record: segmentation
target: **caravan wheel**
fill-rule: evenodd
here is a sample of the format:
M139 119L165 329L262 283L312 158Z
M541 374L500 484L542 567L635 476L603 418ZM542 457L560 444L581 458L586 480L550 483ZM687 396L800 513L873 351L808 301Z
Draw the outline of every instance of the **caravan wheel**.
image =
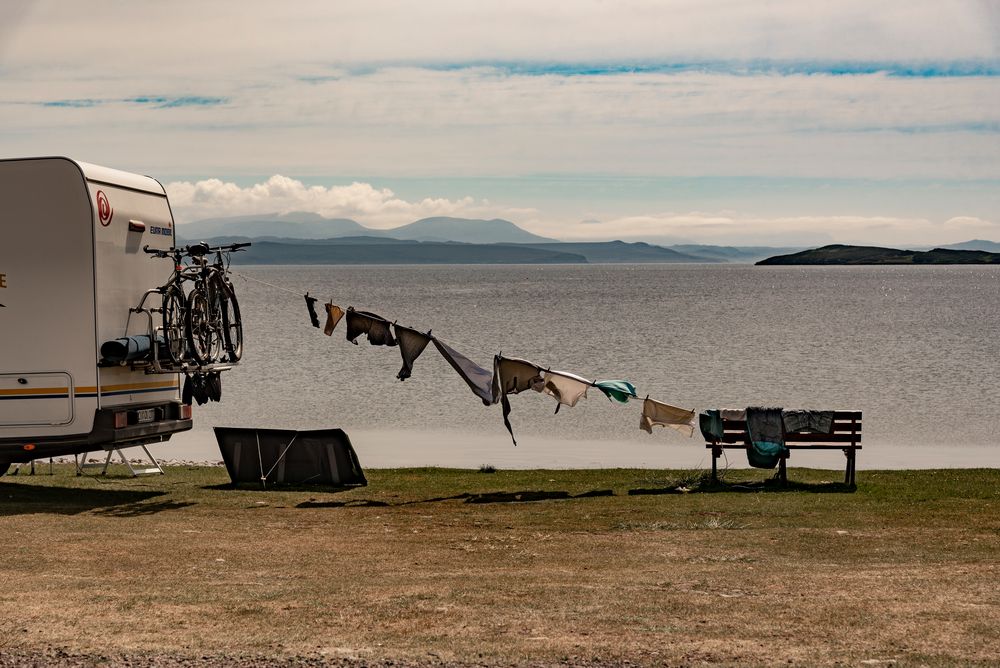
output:
M10 462L8 462L0 461L0 476L3 476L8 470L10 466Z

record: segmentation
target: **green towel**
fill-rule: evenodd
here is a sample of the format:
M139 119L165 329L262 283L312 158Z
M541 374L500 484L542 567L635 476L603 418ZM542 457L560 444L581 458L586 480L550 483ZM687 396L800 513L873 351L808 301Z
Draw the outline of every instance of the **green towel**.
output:
M758 468L775 468L782 457L787 456L788 450L784 444L784 431L781 408L748 407L746 415L747 431L751 441L747 449L748 461L751 466Z
M632 383L622 380L603 380L594 382L594 386L600 390L611 400L621 403L627 403L630 398L637 398L636 389Z
M706 441L713 443L717 443L723 439L724 429L720 411L714 409L704 411L699 414L699 426L702 434Z

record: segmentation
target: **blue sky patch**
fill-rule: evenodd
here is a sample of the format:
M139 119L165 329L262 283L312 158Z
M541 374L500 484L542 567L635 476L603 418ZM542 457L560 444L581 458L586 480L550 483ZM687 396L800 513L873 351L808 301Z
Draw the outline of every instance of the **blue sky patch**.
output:
M159 96L139 96L127 99L124 101L138 104L147 105L162 109L194 106L195 107L215 106L227 103L228 99L223 97L201 96L181 96L177 97Z
M1000 77L1000 59L933 62L925 61L839 61L813 60L757 60L654 61L650 60L575 62L539 61L494 61L482 60L447 62L399 63L387 63L351 67L349 71L356 76L362 76L389 67L411 67L446 72L483 68L493 69L512 76L610 76L626 74L678 74L687 72L744 76L771 75L821 75L840 76L882 74L904 78L976 77Z

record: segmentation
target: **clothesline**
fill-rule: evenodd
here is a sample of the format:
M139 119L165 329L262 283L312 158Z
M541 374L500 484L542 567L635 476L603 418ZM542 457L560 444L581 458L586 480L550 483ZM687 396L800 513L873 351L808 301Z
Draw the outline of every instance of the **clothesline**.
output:
M504 424L517 446L509 419L511 408L508 396L530 389L557 399L556 414L562 405L574 407L592 386L598 388L609 400L625 404L632 398L638 399L635 386L631 382L623 380L593 381L572 372L555 370L524 359L505 357L502 352L493 356L493 371L488 371L432 334L397 324L380 315L348 307L346 311L331 301L325 304L327 319L323 332L330 337L342 319L346 319L346 339L354 345L363 333L371 345L398 347L404 364L396 376L402 381L412 376L413 364L432 341L438 351L486 406L501 403ZM642 412L639 427L652 434L652 426L664 426L686 431L689 437L693 435L696 413L692 410L680 408L651 399L647 396L642 405ZM312 327L321 328L316 306L319 300L307 292L304 297Z

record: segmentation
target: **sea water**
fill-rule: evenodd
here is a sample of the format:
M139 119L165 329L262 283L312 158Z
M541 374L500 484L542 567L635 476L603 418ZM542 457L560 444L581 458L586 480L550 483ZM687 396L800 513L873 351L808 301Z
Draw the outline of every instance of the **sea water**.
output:
M303 294L318 298L322 325L324 301L377 313L390 321L432 333L488 369L496 352L596 379L629 379L641 396L692 409L762 405L792 408L855 409L864 411L864 449L858 465L982 465L1000 463L997 338L1000 327L1000 266L762 267L743 265L566 265L560 266L312 266L238 267L234 278L244 320L245 354L238 367L224 374L222 403L194 407L196 428L155 449L161 457L207 461L219 459L211 429L215 425L307 429L336 427L348 431L364 466L471 466L544 467L699 466L707 461L703 440L658 427L651 436L638 428L642 402L612 403L594 388L577 406L554 413L555 399L531 392L511 397L516 449L503 426L499 406L485 407L431 345L427 348L404 383L395 378L401 364L398 349L346 342L344 321L330 338L310 325ZM827 455L793 454L795 466L839 466L844 456L836 452Z

